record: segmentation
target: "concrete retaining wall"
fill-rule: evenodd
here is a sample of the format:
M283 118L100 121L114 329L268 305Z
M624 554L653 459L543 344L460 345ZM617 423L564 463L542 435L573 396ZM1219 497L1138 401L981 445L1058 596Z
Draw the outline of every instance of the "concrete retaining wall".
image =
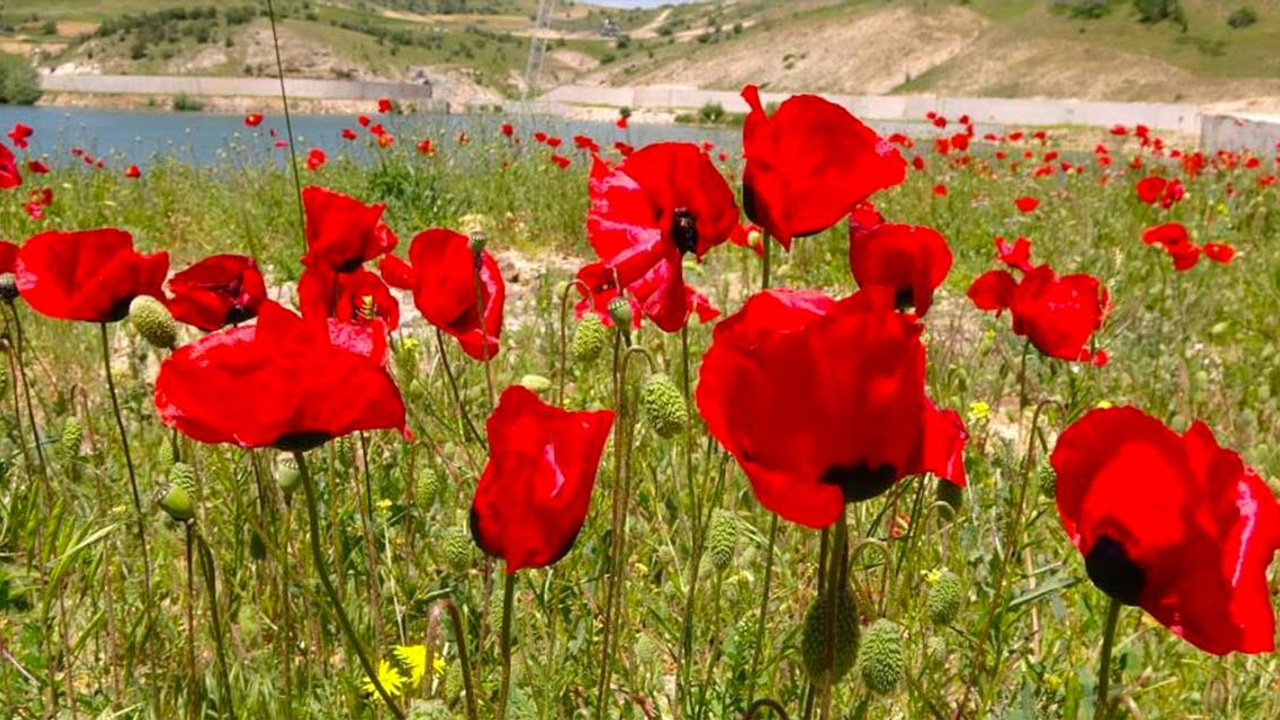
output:
M1204 148L1209 151L1229 150L1233 151L1248 150L1263 157L1280 156L1280 117L1242 114L1242 115L1208 114L1204 116L1201 143Z
M39 77L44 91L77 93L216 96L280 97L280 82L274 78L142 76L69 74L46 74ZM400 100L423 100L432 98L432 87L428 84L421 85L398 83L306 79L286 79L285 84L290 97L313 99L371 101L383 97Z

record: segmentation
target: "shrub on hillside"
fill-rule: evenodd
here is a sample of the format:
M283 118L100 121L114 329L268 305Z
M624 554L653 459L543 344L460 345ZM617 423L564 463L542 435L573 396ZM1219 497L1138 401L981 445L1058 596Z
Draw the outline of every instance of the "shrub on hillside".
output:
M42 93L37 72L23 57L0 52L0 103L28 105L35 103L41 97Z
M1232 13L1227 20L1227 24L1234 29L1241 29L1255 24L1258 20L1256 12L1251 7L1241 7Z
M1053 0L1051 8L1053 12L1069 16L1074 19L1099 19L1109 14L1112 8L1111 0Z
M1134 7L1138 15L1139 21L1145 23L1156 23L1166 20L1170 20L1180 25L1185 33L1187 29L1187 21L1179 0L1134 0Z

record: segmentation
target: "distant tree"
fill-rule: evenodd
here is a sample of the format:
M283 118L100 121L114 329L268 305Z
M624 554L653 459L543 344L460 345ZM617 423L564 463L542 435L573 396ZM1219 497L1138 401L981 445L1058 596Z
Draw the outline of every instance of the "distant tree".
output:
M34 104L42 95L38 73L27 60L19 56L0 52L0 103L27 105Z
M1258 19L1256 12L1251 7L1241 7L1232 13L1227 20L1227 24L1234 29L1241 29L1255 24Z
M1134 0L1134 7L1137 12L1139 21L1145 23L1157 23L1166 20L1170 20L1181 26L1184 33L1188 28L1187 21L1179 0Z

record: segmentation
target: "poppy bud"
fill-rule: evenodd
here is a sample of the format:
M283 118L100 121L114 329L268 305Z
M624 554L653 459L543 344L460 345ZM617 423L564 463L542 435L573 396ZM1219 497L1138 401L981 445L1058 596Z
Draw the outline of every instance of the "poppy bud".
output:
M478 258L485 251L487 244L487 234L482 230L477 230L469 233L469 247L473 255Z
M152 296L140 295L131 300L129 311L129 320L138 333L149 343L155 347L163 349L172 349L176 342L176 325L171 314L162 302Z
M575 327L571 348L571 353L574 359L581 363L590 363L598 357L606 346L608 339L608 330L598 315L591 313L585 316Z
M0 300L10 303L17 298L19 294L16 281L16 276L12 273L2 273L0 276Z
M856 605L848 587L844 585L835 595L835 624L832 685L838 682L852 669L858 653L860 631ZM802 630L802 658L806 672L814 683L821 683L826 667L826 639L829 595L825 592L815 599L806 614Z
M948 521L954 519L955 515L962 507L964 497L962 488L942 478L938 478L935 497L937 501L945 502L949 509L939 508L939 516Z
M938 626L948 626L955 619L959 611L962 599L960 581L958 577L948 569L942 569L930 589L926 605L927 613L931 622Z
M419 485L419 497L422 503L427 506L431 506L440 495L444 487L444 480L442 472L436 468L431 468L424 475Z
M689 420L687 407L683 394L667 374L657 373L648 377L642 390L640 401L644 417L660 436L670 438L684 430Z
M175 463L169 470L169 487L159 501L160 507L174 520L180 522L189 522L195 517L195 502L196 492L194 468L184 463Z
M710 525L708 542L710 555L713 565L719 570L725 570L733 561L736 548L737 534L737 525L732 514L726 511L717 509L712 516Z
M1038 469L1037 478L1040 489L1044 497L1052 499L1056 496L1056 487L1057 477L1053 467L1047 463Z
M61 438L60 447L65 457L70 458L74 458L80 455L83 433L83 427L78 417L72 416L65 421Z
M544 376L533 374L527 374L522 377L519 383L522 386L536 393L541 393L550 389L552 385L551 381Z
M903 649L902 627L884 617L872 623L866 630L862 640L860 666L863 682L872 691L881 694L889 693L903 680L905 668L905 659Z
M633 320L633 312L630 303L624 298L620 297L616 297L608 304L608 311L618 330L623 333L624 338L630 345L630 331Z
M445 530L442 540L444 557L448 565L454 569L461 571L470 565L474 556L473 540L470 533L464 528L455 526Z
M277 457L275 467L277 483L287 499L300 485L301 475L295 459L290 455L283 453Z

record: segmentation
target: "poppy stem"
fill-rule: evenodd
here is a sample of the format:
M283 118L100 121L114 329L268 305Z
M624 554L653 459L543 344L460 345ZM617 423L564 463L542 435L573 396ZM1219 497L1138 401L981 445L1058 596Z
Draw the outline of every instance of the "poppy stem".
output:
M194 614L193 604L194 588L193 555L193 523L187 521L184 525L185 535L185 557L187 580L185 606L187 625L186 642L187 640L186 655L188 677L189 709L189 717L193 720L199 717L199 693L197 692L198 682L195 663Z
M218 670L218 676L222 694L220 702L226 704L226 715L233 720L236 716L226 658L218 600L214 559L211 550L199 530L193 523L191 527L199 554L202 573L205 581L213 637L215 646Z
M762 647L764 639L764 633L768 612L776 545L779 528L779 520L777 515L771 513L771 520L768 541L766 545L766 553L764 579L754 643L753 659L748 679L746 698L750 700L753 696L759 668L762 658Z
M16 364L24 395L40 472L45 482L46 496L49 492L47 473L47 468L38 429L30 387L24 364L25 346L25 337L17 307L12 302L8 302L9 308L12 314L16 338Z
M1110 598L1100 657L1097 689L1094 713L1094 720L1106 720L1110 713L1110 701L1109 694L1111 658L1119 615L1122 605L1117 599Z
M307 466L304 452L293 452L298 467L307 505L312 557L319 579L341 628L358 659L367 677L379 696L398 720L406 720L405 714L394 701L380 680L363 645L358 638L348 617L339 600L326 566L321 548L321 537L319 528L315 485Z
M771 284L771 264L770 237L768 231L762 231L761 237L762 245L761 268L762 266L762 279L761 290L768 290Z
M465 438L468 433L473 438L484 444L483 438L477 431L471 420L461 396L456 379L450 366L443 337L443 332L437 327L435 332L441 363L447 378L453 401L458 410L460 418L460 428Z
M12 391L14 416L17 436L21 438L22 432L21 402L19 394L19 381L18 368L19 364L16 358L16 353L6 337L5 347L10 369L10 386ZM24 465L29 479L34 477L30 453L24 441L19 444Z
M462 617L455 603L447 598L441 601L449 614L453 625L453 632L463 681L467 712L469 720L478 720L475 695L472 682L472 675L467 646L467 639ZM433 667L428 663L427 668Z
M842 507L834 532L831 551L828 560L826 587L826 626L824 630L825 666L821 687L820 720L829 720L831 712L834 679L836 632L840 593L845 586L845 571L847 556L848 529L846 513Z
M591 307L595 307L590 287L582 281L576 278L566 286L561 294L560 325L560 341L559 372L557 392L557 406L563 407L566 379L568 374L567 355L568 340L567 333L569 292L576 286L586 291Z
M751 703L745 715L745 720L753 720L761 710L767 709L783 720L789 720L789 717L782 705L775 700L768 698L761 698Z
M503 611L501 631L501 650L503 662L498 706L496 712L497 720L504 720L508 703L511 671L511 630L515 581L514 573L508 571L504 578L504 588Z
M275 13L272 0L267 0L267 6L280 85L280 89L291 161L290 165L294 181L299 215L302 224L303 246L304 253L307 249L306 236L306 216L302 196L302 186L295 143L295 138L289 106Z
M126 429L120 409L111 366L107 324L100 322L100 335L103 361L109 395L127 469L133 501L137 517L137 532L142 554L144 574L144 598L150 615L152 605L151 586L151 570L148 546L146 538L145 517L142 507Z

